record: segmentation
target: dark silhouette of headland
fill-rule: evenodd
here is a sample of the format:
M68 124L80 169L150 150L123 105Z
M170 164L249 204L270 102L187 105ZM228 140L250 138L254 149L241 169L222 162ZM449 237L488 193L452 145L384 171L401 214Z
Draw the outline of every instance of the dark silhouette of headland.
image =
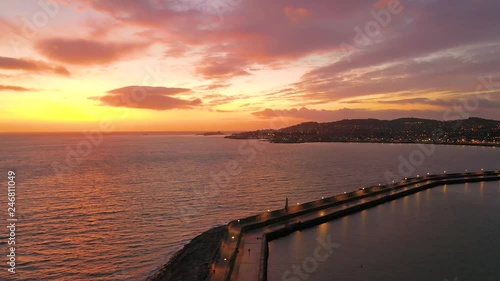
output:
M467 145L500 146L500 121L477 118L471 118L462 120L446 121L412 118L402 118L393 120L363 119L344 120L326 123L308 122L277 130L270 129L238 133L225 137L232 139L257 139L266 140L273 143L294 143L317 142L357 142L380 143L425 143L434 144Z
M199 133L195 135L208 136L223 135L224 135L226 134L220 131L216 131L218 132L209 132Z

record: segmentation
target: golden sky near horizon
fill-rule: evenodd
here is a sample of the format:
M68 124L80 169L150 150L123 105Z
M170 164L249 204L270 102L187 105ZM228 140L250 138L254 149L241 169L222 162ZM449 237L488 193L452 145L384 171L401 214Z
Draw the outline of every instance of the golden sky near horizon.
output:
M245 130L282 127L306 121L332 121L349 118L381 118L416 117L438 119L477 117L499 119L500 97L500 35L496 29L500 23L497 13L500 3L492 0L469 1L457 0L451 8L445 1L422 0L414 1L380 0L376 1L304 0L181 0L25 1L6 0L0 3L0 83L1 105L0 132L80 131L94 129L103 120L113 123L116 131Z

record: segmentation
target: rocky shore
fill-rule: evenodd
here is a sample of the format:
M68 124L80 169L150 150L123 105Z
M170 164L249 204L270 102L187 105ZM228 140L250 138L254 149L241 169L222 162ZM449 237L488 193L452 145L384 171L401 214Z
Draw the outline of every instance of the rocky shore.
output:
M192 240L173 256L170 259L156 274L148 278L147 281L204 281L209 280L211 267L213 263L217 262L220 257L220 248L221 241L227 237L227 226L220 226L211 229L199 235Z

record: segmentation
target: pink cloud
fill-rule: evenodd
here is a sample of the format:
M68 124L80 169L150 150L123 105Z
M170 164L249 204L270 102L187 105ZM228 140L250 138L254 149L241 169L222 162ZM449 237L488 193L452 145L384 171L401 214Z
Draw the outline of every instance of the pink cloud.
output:
M290 19L291 22L296 23L297 23L311 17L312 13L310 10L302 8L298 8L290 6L288 6L284 8L284 12L286 16Z
M207 91L217 90L222 89L228 88L230 85L231 84L221 83L213 83L211 84L210 84L199 87L199 89Z
M117 61L146 48L147 44L143 43L121 42L104 42L85 39L53 38L39 40L35 46L40 53L48 58L62 62L67 63L83 65L101 64L105 64Z
M149 1L112 1L91 1L88 5L97 11L105 13L125 24L138 26L147 29L140 34L147 40L161 42L169 48L168 55L180 55L185 54L186 49L200 47L206 50L206 58L199 63L196 70L203 76L209 78L220 76L225 78L246 75L245 69L254 64L273 64L277 62L294 60L310 54L334 50L351 35L351 30L345 30L344 26L355 26L352 16L369 7L364 1L358 0L338 3L328 0L322 0L302 2L294 1L287 2L258 0L252 1L240 1L225 13L222 21L216 13L211 13L204 9L180 9L167 0ZM221 53L235 61L230 65L210 58ZM210 5L209 1L198 1L200 5ZM298 27L290 22L305 22Z
M166 95L168 96L191 92L191 90L190 89L182 88L171 88L163 87L141 86L127 86L125 87L119 88L108 91L107 93L111 94L122 95L127 95L136 92L145 92L149 95Z
M353 53L345 54L342 43L354 45L358 35L355 29L366 30L367 23L378 23L373 14L385 13L391 1L385 0L368 1L360 0L269 1L265 0L239 1L223 14L222 19L216 14L192 5L204 5L214 1L162 0L144 1L122 0L96 1L86 1L91 8L109 16L125 25L143 29L139 35L146 41L160 43L167 49L166 54L170 56L186 56L201 57L193 67L196 74L217 84L226 83L232 78L252 74L249 70L254 64L266 67L296 65L299 59L312 55L319 56L317 68L305 74L300 81L286 86L289 90L265 97L269 100L307 101L307 104L322 103L375 94L394 95L402 91L424 93L447 92L473 92L477 84L478 77L490 74L498 76L500 63L500 34L497 27L500 23L497 12L500 8L499 1L481 1L455 0L451 6L445 1L401 1L402 13L391 15L390 20L380 28L380 37L370 39L370 44L353 49ZM190 7L172 7L173 2L186 4ZM347 54L348 60L337 59Z
M205 77L210 79L214 78L219 79L224 79L239 76L243 76L250 75L250 73L241 67L247 64L246 63L237 58L217 57L206 57L200 64L196 69L197 73Z
M142 86L128 86L108 91L105 96L96 97L92 97L89 99L100 101L102 105L117 107L124 107L142 109L158 110L189 109L201 105L202 103L201 99L187 100L181 98L171 97L179 94L191 92L191 89L179 88L156 87Z
M294 118L306 121L328 122L346 119L363 119L367 118L390 119L400 116L417 117L421 117L425 116L439 119L442 118L442 113L435 111L420 111L416 110L412 111L394 110L382 110L374 111L366 109L352 109L346 108L335 110L318 110L303 107L299 109L294 108L290 109L266 109L261 111L253 112L252 115L263 119L284 118L282 117Z
M69 72L64 66L50 64L46 62L23 58L18 59L16 58L4 57L0 57L0 69L15 70L19 70L36 73L51 73L66 76L70 76Z

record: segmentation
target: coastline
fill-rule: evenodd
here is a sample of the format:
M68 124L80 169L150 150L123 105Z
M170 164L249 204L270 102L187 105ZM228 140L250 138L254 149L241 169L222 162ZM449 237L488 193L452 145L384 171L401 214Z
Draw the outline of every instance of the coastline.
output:
M421 143L453 145L500 146L500 121L471 117L467 119L444 121L416 118L402 118L391 120L365 119L346 119L339 121L321 123L315 122L306 122L279 129L266 129L236 133L225 137L232 139L255 139L266 140L272 143L302 143L325 142L386 143Z
M171 257L167 263L159 268L155 274L147 278L146 281L176 281L180 280L187 281L201 281L210 280L212 264L217 263L220 257L220 244L227 236L227 226L223 225L208 230L194 238L180 250Z
M325 142L321 141L315 142L308 141L304 142L295 142L297 143L365 143L386 144L418 144L439 145L460 146L469 146L490 147L500 147L500 143L498 144L493 144L485 143L487 144L477 143L447 143L441 142L443 143L423 142L397 142L375 141L323 141ZM294 142L275 142L267 141L270 143L285 144L290 143L288 144L293 144Z
M500 147L500 143L496 144L488 143L482 144L484 143L453 143L437 142L439 143L431 142L398 142L376 141L285 141L272 141L268 139L242 138L234 138L230 136L224 137L228 139L239 140L258 140L276 144L292 144L315 143L356 143L387 144L421 144L438 145L461 146L468 146L491 147Z

